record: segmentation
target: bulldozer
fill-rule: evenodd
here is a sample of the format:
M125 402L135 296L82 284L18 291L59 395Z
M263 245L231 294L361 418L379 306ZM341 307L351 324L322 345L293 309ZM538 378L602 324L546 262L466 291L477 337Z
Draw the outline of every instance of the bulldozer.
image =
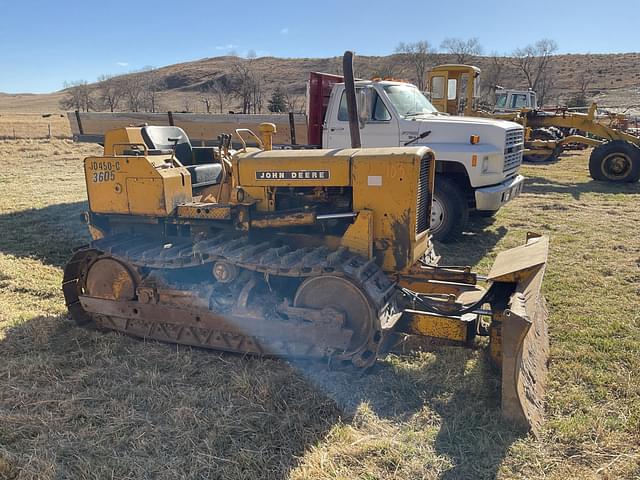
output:
M586 113L571 112L564 108L548 111L538 108L535 92L529 91L513 91L497 92L498 99L504 99L504 105L498 104L490 111L480 107L479 102L480 68L469 65L448 64L435 67L429 72L428 81L432 103L441 112L456 115L479 116L512 121L519 123L525 128L525 149L522 156L527 161L537 163L555 161L564 149L581 145L587 147L594 147L589 159L589 172L592 179L613 182L637 182L640 178L640 137L633 135L611 125L607 125L596 118L597 104L592 104Z
M377 359L412 337L429 337L464 346L478 344L475 338L488 337L488 357L501 371L502 413L516 427L539 433L543 420L545 383L549 345L547 316L541 289L550 240L544 236L529 234L524 244L499 254L486 278L465 267L440 265L430 237L429 223L435 176L435 158L428 147L358 148L358 139L351 137L355 148L336 150L272 150L273 124L261 124L259 135L242 128L235 132L243 147L231 149L231 135L222 135L216 147L193 147L180 127L144 126L114 129L105 134L104 155L85 158L84 163L89 210L83 215L93 240L76 250L64 269L62 289L71 317L80 325L91 325L146 339L245 354L322 360L342 368L369 369ZM351 81L348 108L354 137L358 131L355 92ZM250 138L257 147L246 146Z

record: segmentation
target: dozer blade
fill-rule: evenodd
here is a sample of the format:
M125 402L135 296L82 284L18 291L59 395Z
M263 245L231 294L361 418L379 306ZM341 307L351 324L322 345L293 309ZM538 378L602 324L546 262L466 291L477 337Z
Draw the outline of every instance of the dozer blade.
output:
M489 275L489 281L515 284L515 288L502 315L501 339L502 373L502 411L505 418L512 421L518 426L530 430L538 437L543 420L545 387L549 354L548 315L541 289L548 254L549 238L528 235L527 244L499 253Z

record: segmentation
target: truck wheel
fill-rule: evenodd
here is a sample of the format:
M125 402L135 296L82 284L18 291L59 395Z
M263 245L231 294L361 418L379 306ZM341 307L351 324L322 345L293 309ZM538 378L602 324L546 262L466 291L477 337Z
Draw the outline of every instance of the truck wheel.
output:
M445 177L436 176L434 196L433 197L430 229L433 239L445 243L453 241L459 236L467 225L469 213L467 205L466 197L461 189L451 180Z
M592 151L589 161L589 166L590 176L596 180L615 182L637 182L640 178L640 148L628 142L621 140L613 140L598 146Z

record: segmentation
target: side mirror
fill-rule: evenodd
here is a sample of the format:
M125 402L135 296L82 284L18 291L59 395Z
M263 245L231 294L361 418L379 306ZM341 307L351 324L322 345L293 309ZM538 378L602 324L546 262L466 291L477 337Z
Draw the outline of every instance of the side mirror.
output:
M361 129L364 128L365 124L369 121L370 117L371 95L371 88L365 87L366 88L361 88L356 91L356 96L358 108L358 115L359 125Z

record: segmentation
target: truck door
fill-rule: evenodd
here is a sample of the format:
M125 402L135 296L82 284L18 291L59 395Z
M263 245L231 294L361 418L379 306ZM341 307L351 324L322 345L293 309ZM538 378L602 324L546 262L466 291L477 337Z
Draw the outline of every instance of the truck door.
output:
M390 109L373 87L371 93L368 120L360 131L362 147L387 147L399 145L399 128L398 119L394 117ZM346 96L343 88L337 108L333 105L328 112L328 133L325 148L349 148L351 145L347 109ZM356 92L361 89L357 87Z

